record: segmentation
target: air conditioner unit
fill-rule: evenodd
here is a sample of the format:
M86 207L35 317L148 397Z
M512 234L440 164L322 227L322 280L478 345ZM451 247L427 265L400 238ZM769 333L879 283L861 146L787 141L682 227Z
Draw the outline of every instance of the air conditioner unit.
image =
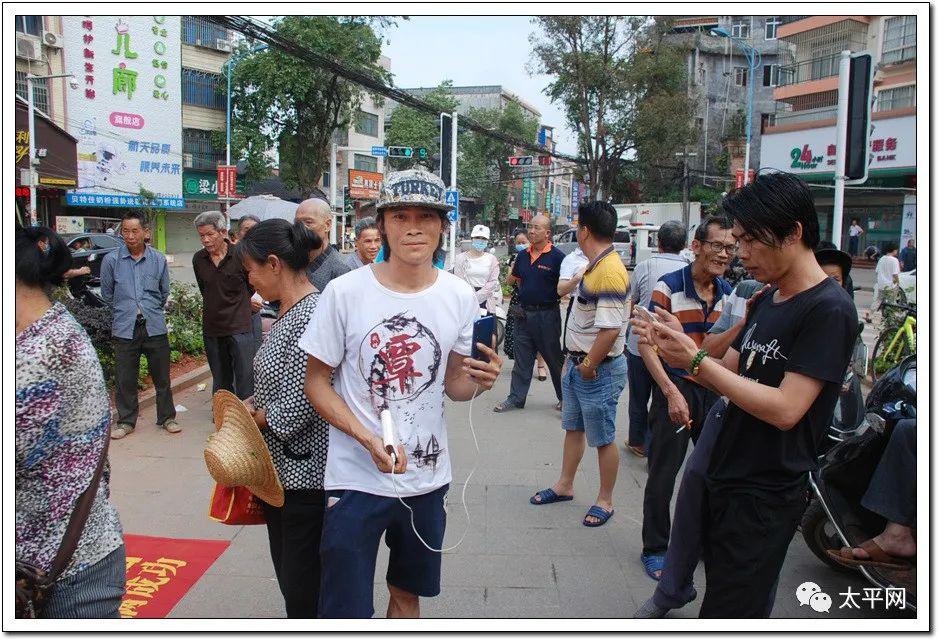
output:
M232 45L230 41L223 39L217 39L215 48L221 51L228 52L232 52Z
M62 36L56 34L52 32L43 32L41 37L42 41L45 45L49 47L58 49L63 47L62 40Z
M193 155L190 153L183 153L183 168L193 168Z
M32 61L42 61L41 47L38 39L18 33L16 39L16 57Z

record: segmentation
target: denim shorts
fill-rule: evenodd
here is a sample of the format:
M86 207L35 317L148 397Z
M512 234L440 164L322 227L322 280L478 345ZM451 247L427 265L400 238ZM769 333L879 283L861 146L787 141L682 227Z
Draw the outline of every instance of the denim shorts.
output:
M387 580L388 584L418 596L433 597L440 593L441 554L427 549L415 535L411 522L411 514L396 497L387 497L351 490L326 492L332 505L326 507L320 550L322 570L319 616L323 618L369 618L374 614L373 601L374 576L379 542L383 533L390 552ZM413 525L427 544L436 549L442 548L446 522L444 503L449 484L426 494L402 499L413 511Z
M592 447L602 447L615 441L616 414L619 398L625 387L627 375L627 366L625 356L619 355L611 360L600 364L597 369L597 378L585 381L572 362L568 363L567 369L562 378L562 429L569 431L585 431L588 445Z

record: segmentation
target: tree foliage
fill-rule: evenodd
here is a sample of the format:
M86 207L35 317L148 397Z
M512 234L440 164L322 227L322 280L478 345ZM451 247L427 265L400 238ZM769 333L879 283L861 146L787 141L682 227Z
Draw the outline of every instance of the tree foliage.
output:
M484 214L492 225L498 227L501 222L507 219L507 209L510 181L515 175L506 159L520 151L512 145L474 132L461 132L458 180L462 192L467 196L477 198L482 206ZM484 126L519 139L534 141L537 135L538 125L537 119L527 114L517 102L509 101L503 109L470 109L469 116Z
M352 122L365 94L364 89L333 74L283 52L272 49L252 53L250 45L246 42L236 54L242 56L232 73L232 137L233 159L245 159L248 163L247 179L256 181L270 174L270 152L276 150L280 158L280 177L288 188L296 188L304 195L312 194L329 162L329 151L334 131L347 129ZM392 74L378 64L382 42L378 31L392 23L364 17L305 16L285 16L273 23L277 33L331 57L345 65L389 83ZM374 96L376 103L381 104L380 96Z
M389 121L385 125L385 146L427 147L431 155L438 154L439 117L402 105L394 110ZM447 80L421 98L436 108L439 113L456 111L458 102L451 92L452 82ZM385 163L395 170L410 168L417 159L396 158L386 158ZM427 162L434 170L438 165L438 160L434 163Z
M642 16L541 16L533 19L538 30L530 35L533 52L530 70L550 75L554 78L545 89L546 96L564 109L568 123L578 134L579 153L587 161L587 178L592 193L600 192L604 198L614 200L624 195L615 193L615 188L628 186L619 174L623 171L622 159L641 159L640 165L650 167L668 157L673 166L673 152L688 143L691 136L691 104L687 94L683 52L666 42L667 23ZM656 176L639 167L641 184Z

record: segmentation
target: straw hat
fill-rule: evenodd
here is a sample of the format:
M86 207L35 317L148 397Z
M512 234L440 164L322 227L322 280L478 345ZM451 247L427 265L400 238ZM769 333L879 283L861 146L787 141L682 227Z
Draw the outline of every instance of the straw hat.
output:
M216 430L210 437L203 453L209 473L219 483L229 487L244 486L260 499L277 508L284 504L284 489L279 479L266 443L249 411L238 397L225 390L220 390L213 396L213 414Z

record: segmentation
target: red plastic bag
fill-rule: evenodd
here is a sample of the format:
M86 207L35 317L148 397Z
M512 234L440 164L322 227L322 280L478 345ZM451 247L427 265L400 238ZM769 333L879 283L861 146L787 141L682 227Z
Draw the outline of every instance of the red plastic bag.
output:
M259 499L250 492L247 488L242 486L234 487L227 487L216 483L210 502L209 517L214 520L229 525L253 525L266 523L264 512Z

